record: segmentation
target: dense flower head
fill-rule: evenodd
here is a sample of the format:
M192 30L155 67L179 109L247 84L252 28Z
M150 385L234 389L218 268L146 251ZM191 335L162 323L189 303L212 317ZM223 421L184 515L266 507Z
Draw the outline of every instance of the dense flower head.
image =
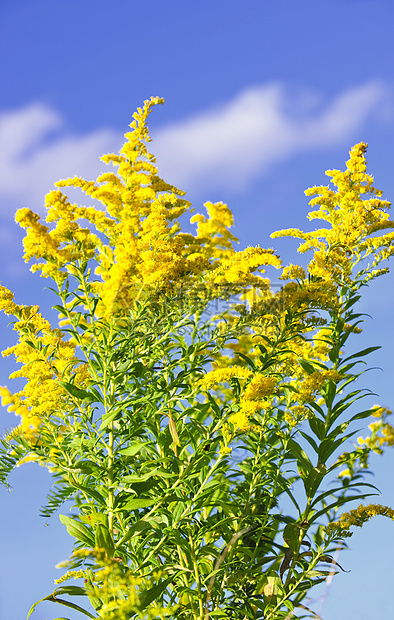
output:
M379 454L383 454L383 446L394 446L394 427L387 421L387 417L392 414L391 410L384 407L376 406L372 414L372 416L377 419L371 423L368 428L371 432L370 436L365 438L359 437L358 442L360 445L368 448Z
M384 516L394 520L394 510L389 507L380 505L371 504L369 505L361 505L357 508L349 511L342 514L339 520L331 523L326 528L326 532L335 534L343 537L352 527L361 527L372 518L376 516Z
M312 207L320 206L318 210L311 211L308 216L309 220L319 219L327 222L327 226L311 232L304 232L298 229L289 229L276 232L271 237L290 236L303 239L298 251L303 253L313 249L314 255L308 267L309 274L327 281L339 282L343 279L348 280L355 277L354 267L361 261L372 254L372 262L366 267L370 277L376 277L383 272L374 269L380 262L394 253L394 232L382 233L388 229L393 229L394 224L389 218L390 202L381 199L382 191L374 187L373 177L366 172L366 163L365 155L367 147L366 143L360 143L352 147L345 171L331 170L326 172L336 189L332 189L328 186L315 186L305 191L306 195L315 197L309 202ZM294 266L288 266L282 277L294 276Z
M26 438L31 440L38 435L40 427L53 415L57 415L66 409L68 402L67 393L59 382L68 368L71 373L70 364L75 367L77 379L82 385L88 378L86 365L78 365L79 360L75 355L75 344L64 340L64 333L59 329L52 329L51 325L39 312L39 307L19 305L13 301L14 296L6 287L0 286L0 307L6 314L13 315L17 318L13 329L19 332L19 342L15 345L2 352L3 357L13 355L18 363L22 364L21 368L11 374L10 379L22 377L28 380L22 391L12 394L7 387L0 387L3 407L8 405L8 410L21 417L21 431ZM34 345L40 347L38 352Z
M253 273L257 270L262 271L265 265L280 266L280 261L271 251L252 247L237 253L232 245L239 240L228 230L233 226L233 215L225 203L204 203L208 215L196 214L191 217L191 223L197 223L196 235L181 231L179 218L190 210L191 204L183 198L186 193L165 182L158 176L155 157L148 151L149 135L147 120L154 106L161 104L163 99L153 97L134 113L130 131L125 134L126 141L119 154L104 155L101 159L107 164L112 164L117 171L101 174L95 182L76 177L56 182L57 189L50 192L46 197L47 223L56 225L52 230L40 222L39 216L28 209L18 210L15 220L28 231L24 241L24 260L39 259L31 268L61 284L72 270L72 264L85 259L94 259L97 265L95 272L101 279L92 285L101 299L96 312L108 316L126 312L136 299L146 295L146 289L171 293L182 287L206 283L210 297L223 294L223 288L215 288L210 284L224 284L229 295L253 284L268 285L268 281ZM63 192L69 187L78 188L101 204L100 208L80 206L71 203ZM89 224L84 227L78 223L82 219ZM91 231L92 227L96 228L97 234Z
M211 371L206 374L199 380L199 384L203 390L208 390L212 387L220 383L229 381L234 378L242 379L246 379L252 375L252 371L246 368L236 366L234 367L222 368L218 368Z

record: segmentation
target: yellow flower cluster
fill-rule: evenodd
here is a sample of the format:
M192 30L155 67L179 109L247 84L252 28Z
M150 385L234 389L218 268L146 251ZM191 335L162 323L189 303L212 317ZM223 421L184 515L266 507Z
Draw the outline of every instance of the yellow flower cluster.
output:
M319 393L322 388L328 380L336 382L340 381L342 377L341 374L334 370L329 370L325 371L316 371L307 376L299 385L298 401L302 404L310 402L314 402L316 393Z
M33 258L45 260L32 266L33 271L40 270L44 278L49 276L59 283L72 273L76 262L85 258L95 258L97 262L96 274L101 276L102 281L92 283L93 288L101 297L96 313L106 317L127 313L137 298L143 299L158 291L168 293L185 286L191 291L193 284L206 286L208 299L223 296L223 289L216 284L223 284L227 293L231 294L252 283L267 286L267 281L252 273L264 265L280 266L280 261L271 251L253 247L238 253L232 245L239 240L228 230L233 224L233 216L228 206L222 203L205 202L208 218L198 213L190 219L198 225L196 235L180 232L179 218L190 209L190 203L183 198L184 192L166 183L159 177L154 156L148 151L149 135L147 120L154 106L163 103L162 99L153 96L134 114L130 132L125 134L126 141L119 154L104 155L101 160L118 168L116 173L108 172L99 176L95 182L76 177L56 182L57 189L46 196L47 223L56 223L53 231L39 222L39 216L26 209L17 211L16 220L27 232L24 242L26 262ZM104 208L84 207L71 203L61 189L69 187L80 188L86 195L100 202ZM94 233L78 224L81 219L93 225L99 234Z
M274 377L268 377L261 374L256 374L246 388L242 397L246 400L251 400L260 399L264 397L272 394L277 383L277 379Z
M285 285L284 290L285 301L286 307L294 311L299 311L306 310L310 308L328 310L338 308L338 296L337 289L334 283L330 281L326 281L323 287L321 281L307 281L301 286L296 282L291 282Z
M241 379L247 379L253 377L243 392L240 398L238 410L229 417L229 421L236 430L243 432L257 429L256 425L250 423L250 419L253 415L270 406L267 398L273 395L277 383L277 379L273 377L267 377L259 373L254 375L250 369L240 366L231 366L212 370L199 380L200 389L208 391L220 383L229 382L234 378ZM229 440L231 434L228 428L224 432Z
M306 277L306 272L301 266L290 264L283 269L280 279L287 280L291 279L295 280L299 280L303 281Z
M69 578L77 578L80 571L80 577L85 577L84 581L86 590L103 602L100 608L100 619L105 620L127 620L132 616L143 617L147 620L163 619L167 615L173 612L173 607L164 608L153 602L142 610L141 592L148 592L162 577L164 573L160 570L155 570L147 577L136 575L117 558L108 558L105 549L96 547L77 549L73 551L71 558L94 558L97 570L78 571L72 570L54 583L60 583ZM69 565L70 561L57 564L59 568Z
M284 418L291 428L295 426L300 422L308 418L313 414L307 407L303 405L295 405L286 410Z
M201 389L207 391L212 388L212 387L221 383L230 381L232 378L245 379L249 378L252 374L252 371L246 368L236 366L231 367L215 369L205 374L198 382Z
M28 381L21 392L13 394L5 387L0 387L3 407L8 405L8 411L12 411L17 415L21 416L20 430L28 440L32 440L36 437L41 426L51 415L60 413L65 410L67 399L67 393L60 385L58 380L72 363L77 364L78 360L75 356L75 345L63 340L63 333L58 329L52 329L49 322L38 312L38 306L25 306L16 304L13 300L14 296L9 290L0 285L0 309L9 315L13 315L18 319L13 328L19 332L19 343L3 351L1 355L6 356L14 354L17 362L22 364L21 368L10 375L10 378L24 377ZM88 378L86 365L80 365L75 371L78 378L76 384L83 383ZM36 344L42 350L37 350L28 343Z
M371 431L371 435L366 438L358 437L358 442L361 446L365 446L371 449L378 454L383 454L382 446L394 446L394 427L386 421L386 417L392 414L392 411L384 407L376 407L376 409L372 415L380 420L373 422L368 427Z
M338 534L343 536L344 533L349 531L351 527L362 527L364 523L365 523L373 517L378 516L384 516L394 520L394 510L386 506L371 504L366 506L360 505L358 508L342 514L339 520L335 522L331 522L326 528L326 532Z
M14 220L23 228L28 231L23 242L25 251L24 259L27 263L33 257L45 259L47 263L38 263L32 266L31 271L41 270L42 277L50 277L57 282L63 281L67 274L61 269L67 264L83 258L90 258L94 256L95 248L101 241L87 229L83 229L74 221L75 217L74 212L76 205L71 205L65 196L59 191L53 191L46 196L46 206L48 210L47 222L54 221L56 215L59 219L54 230L49 231L48 227L40 224L38 215L26 208L18 210Z
M229 421L238 431L244 432L250 430L249 415L241 408L239 411L229 417Z
M54 582L56 584L60 584L67 580L72 579L70 578L77 579L86 578L87 574L88 573L84 570L71 570L66 572L63 576L58 579L55 579Z
M315 196L310 202L311 207L320 206L318 210L310 212L308 216L309 220L318 219L326 221L330 226L306 233L298 229L283 230L273 233L272 237L290 236L304 240L299 248L299 252L314 251L314 256L308 267L310 275L322 278L327 282L334 281L349 280L354 266L361 260L371 254L375 255L373 262L368 268L371 278L381 274L380 270L372 271L381 261L394 253L394 232L380 235L374 234L394 227L394 223L389 219L388 210L390 203L381 199L382 192L373 186L373 177L366 173L365 153L368 145L361 143L354 146L350 152L350 157L345 171L332 170L326 171L337 191L325 186L319 186L306 190L306 195ZM293 271L290 268L285 277Z
M190 223L197 223L196 239L189 239L195 243L197 247L204 247L205 251L209 250L210 256L214 259L220 260L228 258L234 253L233 242L238 242L238 240L228 229L233 226L234 222L233 215L227 205L221 202L215 203L208 202L204 204L207 211L208 218L201 214L197 214L191 217Z
M222 260L220 265L211 275L211 279L216 283L233 283L239 285L240 289L250 286L255 286L265 288L269 285L269 281L257 275L253 275L253 271L257 270L262 273L264 273L263 265L279 268L282 265L280 259L274 254L273 250L269 250L258 247L253 248L249 247L244 250L233 254L230 258Z

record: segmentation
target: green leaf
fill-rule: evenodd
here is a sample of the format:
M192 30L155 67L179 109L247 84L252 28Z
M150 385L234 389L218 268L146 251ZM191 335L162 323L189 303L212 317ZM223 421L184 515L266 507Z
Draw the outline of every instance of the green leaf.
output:
M313 466L309 458L305 452L298 443L291 438L288 443L288 448L290 453L292 457L296 459L299 471L301 478L306 479L308 475L313 468Z
M95 538L95 547L106 549L105 550L108 558L112 558L114 554L114 545L112 537L107 526L102 523L98 523L96 527Z
M95 542L94 537L90 529L75 519L68 517L64 515L59 515L60 520L66 527L69 534L90 547L94 547Z
M148 521L140 520L131 526L121 540L121 544L125 543L133 537L136 536L149 529L152 529L152 524Z
M311 509L324 499L329 496L334 496L335 493L343 491L343 485L337 487L323 492L316 497L311 504ZM376 490L375 486L368 483L352 483L348 485L347 489L353 488L359 490L360 485L365 486L372 488ZM329 471L333 470L331 467ZM360 497L361 499L361 494Z
M136 509L148 507L156 503L158 501L155 499L147 499L133 498L129 500L128 500L124 506L122 508L126 510L136 510Z
M321 440L324 438L326 431L324 422L320 420L315 416L316 417L309 417L308 419L308 423L312 432L314 433L319 440Z
M33 604L28 613L26 620L28 620L34 611L38 604L44 601L48 601L60 604L66 606L75 610L91 618L95 619L99 617L91 615L87 610L86 610L79 606L74 603L56 597L52 594L41 599L34 604Z
M181 445L178 434L175 421L173 419L171 413L168 414L169 420L169 428L172 439L173 440L174 446L179 446Z
M299 432L303 438L304 437L312 447L317 454L319 450L319 449L318 445L316 443L312 437L311 437L306 433L302 431L299 431Z
M157 470L153 470L144 474L133 474L125 476L121 478L120 483L123 484L134 484L146 481L156 474Z
M335 441L330 437L323 441L320 446L319 453L319 461L322 463L326 463L329 458L337 449L340 446L348 439L354 435L358 431L354 431L354 432L343 435ZM335 429L342 433L342 426L347 426L347 422L346 425L341 425Z
M316 372L318 364L316 363L312 363L311 361L303 359L304 358L298 358L297 361L303 369L308 375L310 375L315 372Z
M122 449L117 453L127 456L133 456L137 453L144 447L146 447L147 443L145 442L133 442L126 448Z
M293 553L299 552L298 551L302 535L302 526L298 523L288 523L285 528L283 532L283 537L288 546Z
M376 346L372 347L369 347L352 355L348 356L348 357L343 359L338 366L338 367L352 359L363 357L381 348L381 346Z
M76 596L88 596L84 587L76 586L62 586L53 591L53 596L63 595Z
M164 592L165 588L173 581L173 575L171 577L151 588L142 596L140 600L141 610L143 610L154 601L158 599L160 595Z
M243 359L252 369L254 371L258 370L257 369L256 366L252 360L244 354L240 352L237 352L237 355Z
M103 513L93 512L87 515L80 515L80 517L81 521L90 525L95 525L99 523L107 524L108 520L107 515Z
M51 309L56 310L61 314L65 316L68 316L68 309L64 308L64 306L59 305L55 305L51 307L53 308Z
M95 402L96 400L94 396L90 393L82 389L77 388L76 386L71 383L62 381L57 382L69 393L76 398L80 400L82 400L86 399L90 401Z
M353 501L357 501L362 500L369 496L378 495L379 493L365 493L352 496L347 496L340 498L336 498L336 501L326 506L321 510L316 513L308 519L309 525L318 519L322 516L326 514L328 515L331 509L335 508L335 509L344 504Z
M327 472L327 467L323 464L319 464L318 466L313 468L310 472L304 483L305 490L308 498L313 498L316 492Z
M113 409L103 415L101 424L98 430L101 432L107 428L116 418L121 416L121 411L117 409Z

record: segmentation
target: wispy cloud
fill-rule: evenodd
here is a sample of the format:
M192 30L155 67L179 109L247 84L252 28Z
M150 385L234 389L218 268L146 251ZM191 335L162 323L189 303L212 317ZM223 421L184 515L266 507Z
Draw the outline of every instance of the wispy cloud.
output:
M102 154L119 148L122 142L121 137L111 129L101 129L82 135L71 135L66 131L64 121L60 114L45 105L37 103L21 109L0 114L0 193L2 204L6 205L7 199L11 200L13 211L16 203L21 207L25 206L42 211L45 194L52 189L54 182L62 178L78 175L89 179L94 178L106 165L98 160Z
M165 179L187 190L198 188L229 188L235 190L245 190L255 178L269 170L272 166L300 152L326 148L347 142L362 128L369 117L382 117L391 105L391 96L388 88L381 82L373 81L345 91L328 101L313 93L302 91L295 95L282 84L274 83L247 89L239 93L234 99L214 108L154 131L151 147L158 160L159 171ZM77 175L92 179L106 166L98 161L103 153L117 151L122 143L122 136L111 129L100 129L83 134L70 134L61 115L46 105L37 103L21 109L0 113L0 194L3 214L9 201L13 212L16 206L26 206L42 212L45 195L59 178Z
M157 156L160 170L165 178L179 186L188 188L200 186L225 187L242 191L259 175L263 174L273 165L303 151L332 147L348 141L364 124L368 118L373 116L384 118L391 105L391 93L385 85L378 81L370 81L360 86L344 91L328 102L316 94L304 91L294 95L278 82L244 90L227 103L156 131L153 135L154 140L152 149Z

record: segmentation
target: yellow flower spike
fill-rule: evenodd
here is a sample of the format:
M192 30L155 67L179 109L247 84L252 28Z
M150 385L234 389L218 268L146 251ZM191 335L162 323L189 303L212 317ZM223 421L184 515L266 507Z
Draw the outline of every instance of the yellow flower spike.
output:
M290 264L290 265L284 268L282 272L282 275L278 278L281 279L286 280L290 279L297 280L304 280L306 277L306 273L304 269L302 267L295 265Z
M384 516L394 520L394 510L387 506L371 504L369 505L361 505L357 508L342 514L339 520L335 522L331 522L326 528L327 534L332 532L343 536L344 532L348 532L351 527L362 527L367 521L376 516Z
M208 202L204 204L207 211L208 218L200 214L196 214L190 218L190 223L197 223L197 229L196 242L200 244L201 250L206 258L211 259L222 259L230 257L235 251L233 247L233 242L240 242L228 229L233 226L234 222L232 213L226 204L221 202L215 203Z
M380 200L382 192L373 186L373 177L367 174L365 154L368 145L361 143L351 149L346 171L330 170L326 172L336 187L336 191L324 186L317 186L306 190L305 195L315 196L310 202L311 207L319 205L320 209L309 212L308 218L325 220L331 227L306 233L297 229L282 230L272 234L272 237L290 236L304 240L299 248L299 252L314 251L314 256L309 266L309 273L329 281L339 282L342 278L349 279L356 264L371 253L375 255L374 266L393 252L394 233L378 236L371 238L371 234L390 228L394 228L394 222L390 221L387 211L390 206L390 202ZM383 273L373 272L369 266L369 280Z
M68 395L58 381L66 367L70 368L70 361L74 366L74 372L77 378L76 384L84 385L87 379L86 365L77 365L79 361L75 356L75 345L63 339L63 333L58 329L52 329L50 323L38 312L39 306L19 306L13 302L13 295L2 286L3 301L2 308L7 314L13 314L19 319L14 325L14 330L19 331L20 335L18 343L2 352L3 356L14 355L17 362L22 364L21 368L11 374L9 378L17 378L22 377L28 380L20 392L13 394L5 387L0 388L0 393L4 406L8 406L8 411L12 411L21 418L20 427L22 433L28 441L33 441L37 436L43 423L47 425L52 414L60 415L67 405ZM46 351L45 355L26 343L27 340L42 344L42 350Z
M249 429L249 416L241 409L236 413L234 414L229 417L229 421L237 430L241 431L245 431Z
M13 404L13 396L7 387L0 386L0 395L2 399L2 406L6 406L10 404Z
M223 368L215 369L209 372L201 378L198 382L202 390L208 390L215 385L223 382L227 382L233 378L246 379L252 375L252 371L246 368L236 366L236 367Z
M250 417L257 413L262 411L267 405L267 401L259 399L260 400L250 400L243 396L240 401L240 409L242 413L249 417Z
M259 399L273 394L275 387L277 383L277 379L273 377L267 377L261 374L256 374L253 378L251 382L247 386L243 395L245 399L250 400Z

